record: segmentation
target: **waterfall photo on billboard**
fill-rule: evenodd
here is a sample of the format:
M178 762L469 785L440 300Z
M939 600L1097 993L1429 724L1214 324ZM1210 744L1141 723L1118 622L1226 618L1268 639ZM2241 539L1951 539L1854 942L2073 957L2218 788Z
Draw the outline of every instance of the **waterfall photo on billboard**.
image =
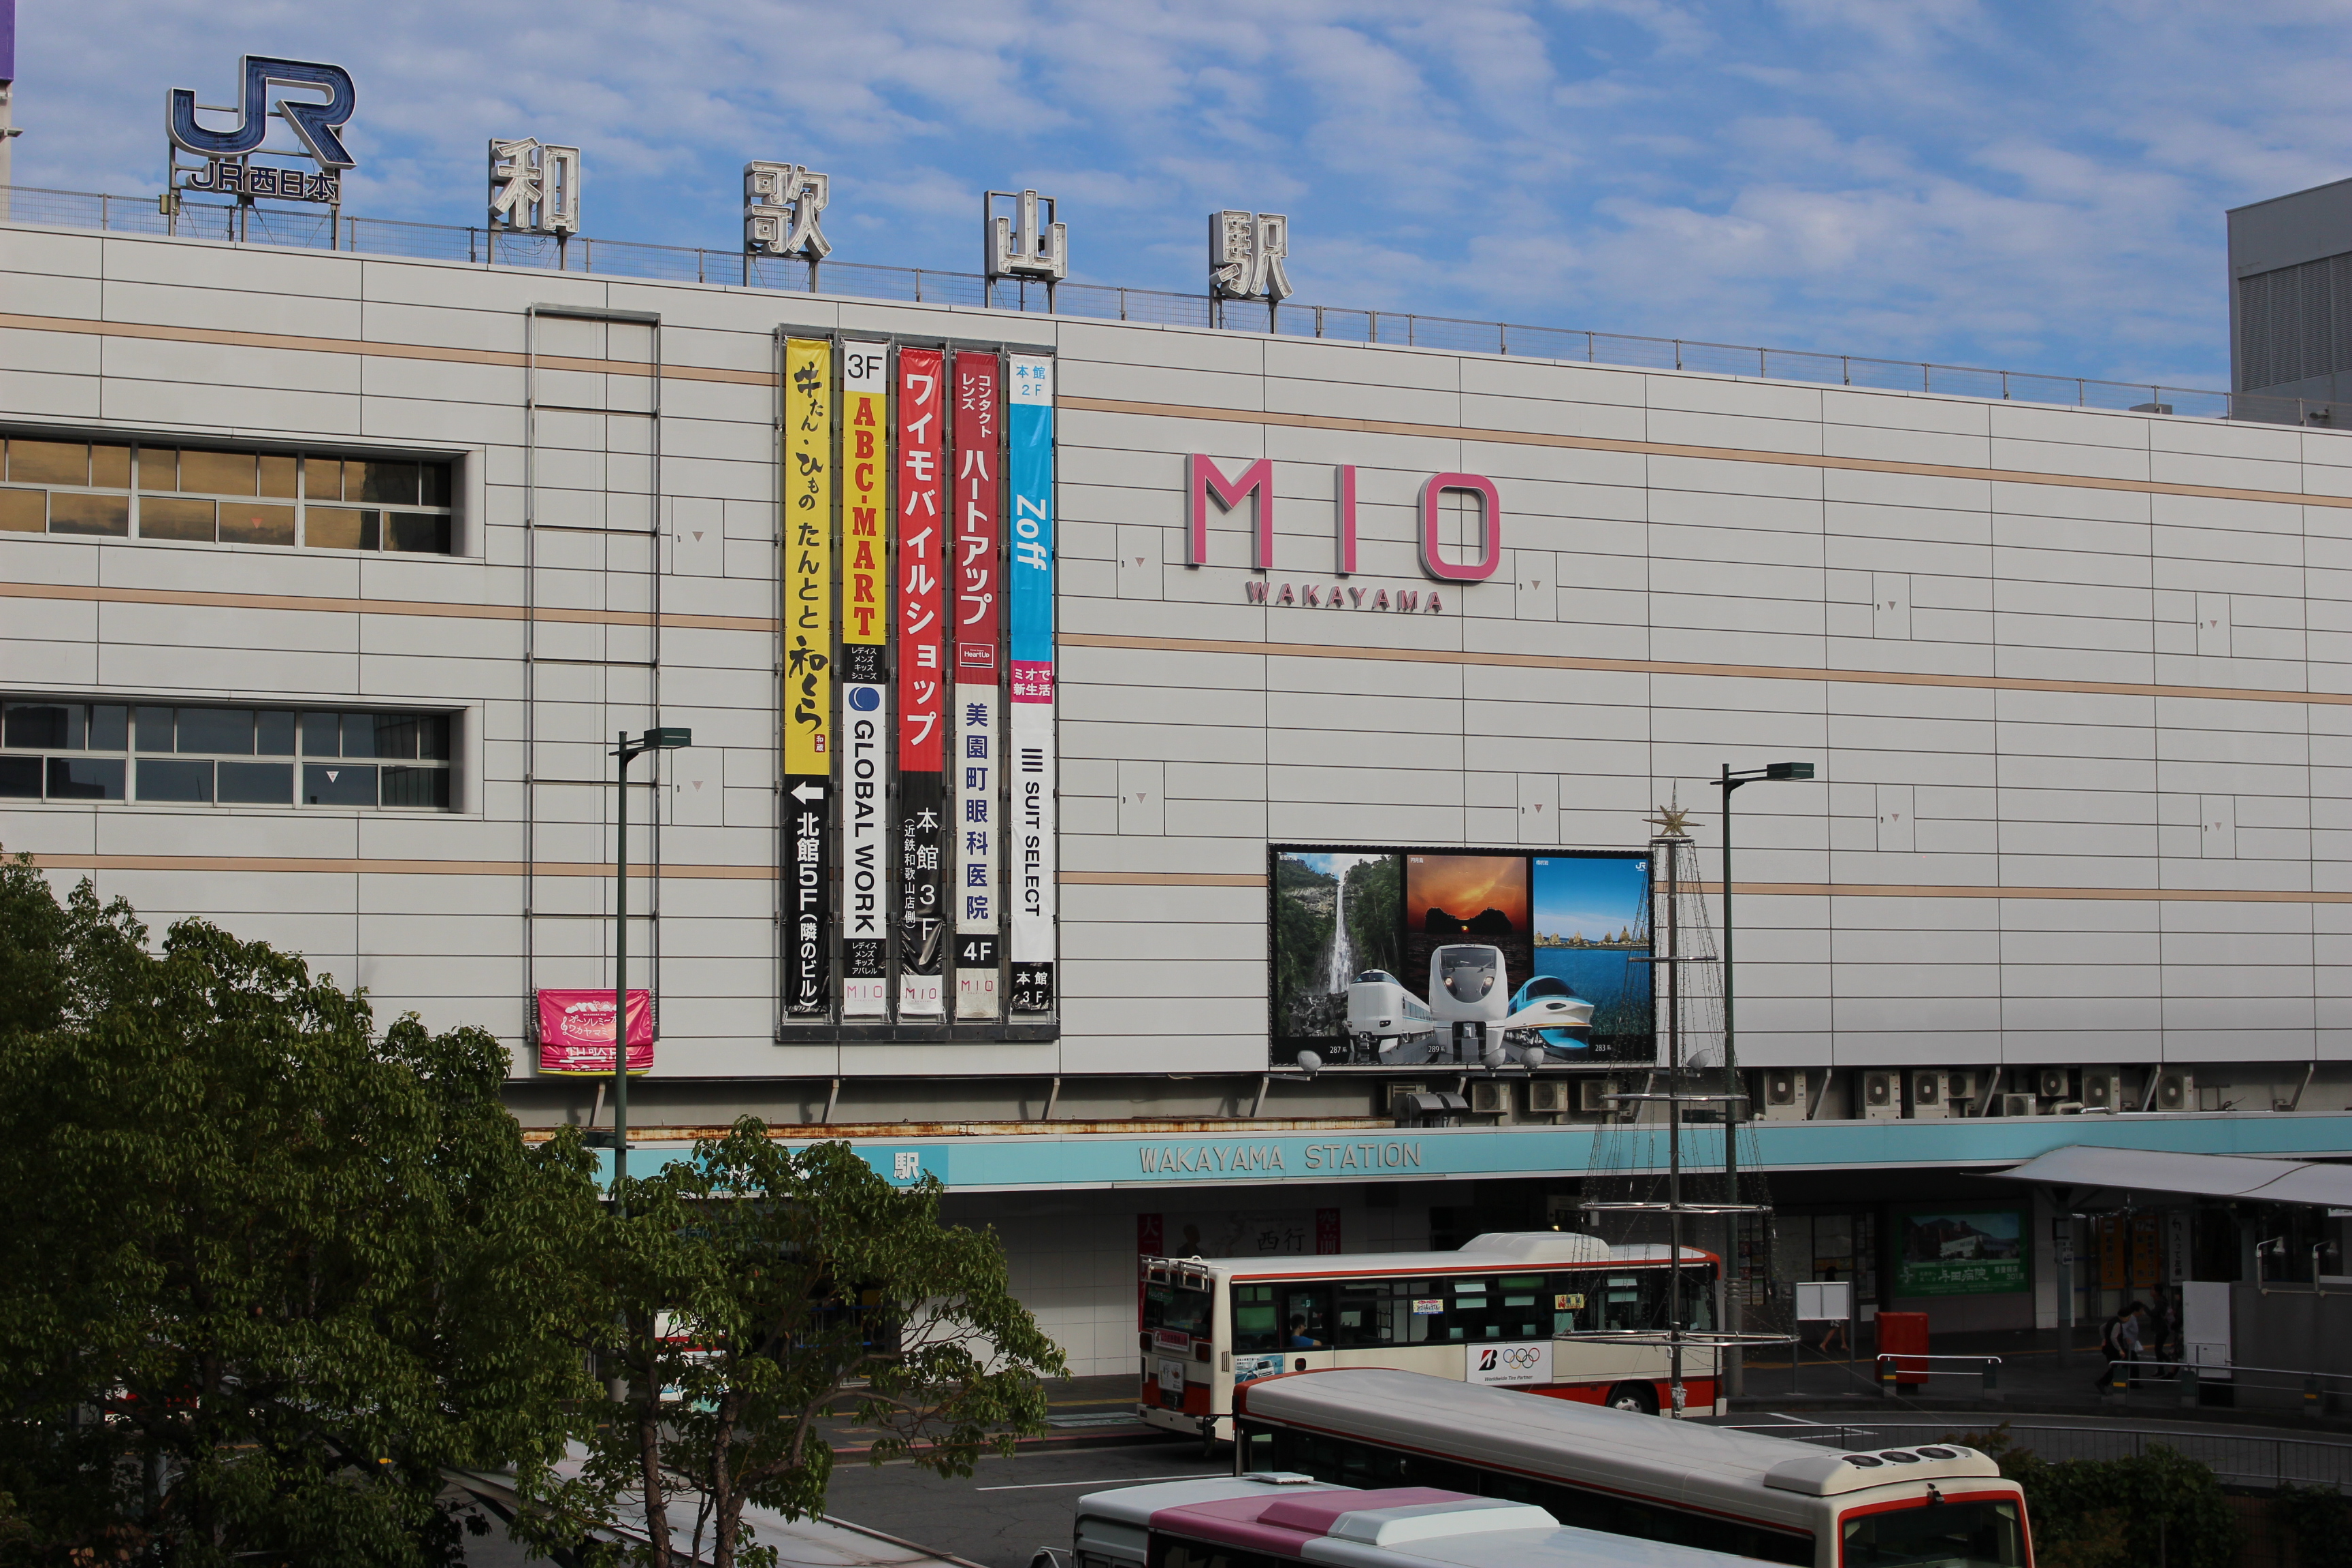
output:
M1276 1067L1292 1066L1307 1051L1330 1068L1411 1068L1475 1064L1495 1044L1542 1048L1545 1066L1646 1060L1653 1048L1646 919L1647 856L1639 852L1521 853L1455 849L1274 846L1269 854L1269 1060ZM1581 1010L1561 1026L1492 1036L1498 1021L1547 997L1565 998Z

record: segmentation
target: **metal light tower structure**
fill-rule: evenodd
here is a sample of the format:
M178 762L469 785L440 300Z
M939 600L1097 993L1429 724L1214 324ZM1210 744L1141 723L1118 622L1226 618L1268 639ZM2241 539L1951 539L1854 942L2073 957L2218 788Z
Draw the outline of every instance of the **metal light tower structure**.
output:
M1714 965L1717 956L1698 950L1705 932L1688 930L1683 904L1698 892L1695 847L1687 831L1691 812L1676 804L1661 806L1652 818L1650 955L1664 999L1657 1014L1658 1053L1653 1085L1663 1076L1665 1087L1608 1096L1614 1104L1639 1113L1651 1106L1664 1110L1665 1154L1663 1187L1619 1199L1587 1195L1581 1206L1590 1215L1610 1213L1664 1219L1667 1238L1667 1291L1664 1328L1594 1329L1557 1335L1564 1340L1662 1345L1667 1350L1673 1416L1685 1414L1685 1355L1693 1350L1716 1352L1719 1361L1744 1345L1790 1342L1785 1335L1744 1333L1722 1322L1711 1329L1693 1328L1684 1281L1684 1243L1695 1225L1710 1217L1723 1220L1734 1234L1742 1215L1768 1212L1768 1205L1739 1201L1736 1149L1746 1098L1734 1082L1717 1093L1696 1089L1687 1076L1685 965ZM1692 1110L1710 1108L1725 1139L1724 1191L1714 1200L1692 1197L1687 1178L1710 1174L1686 1159L1685 1142Z

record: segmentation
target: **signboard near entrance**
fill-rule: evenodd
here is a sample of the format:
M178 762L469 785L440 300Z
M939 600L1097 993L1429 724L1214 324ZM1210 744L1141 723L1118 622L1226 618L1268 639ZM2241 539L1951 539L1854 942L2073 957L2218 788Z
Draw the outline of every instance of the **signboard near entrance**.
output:
M1899 1214L1895 1295L1901 1298L2009 1293L2028 1290L2030 1284L2023 1210L2011 1208L1979 1210L1915 1210Z

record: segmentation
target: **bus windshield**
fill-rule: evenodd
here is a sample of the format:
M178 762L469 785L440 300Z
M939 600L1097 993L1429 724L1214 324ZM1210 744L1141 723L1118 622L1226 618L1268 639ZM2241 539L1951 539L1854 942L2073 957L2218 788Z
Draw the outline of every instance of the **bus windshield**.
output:
M1204 1339L1210 1337L1213 1298L1211 1289L1188 1288L1181 1284L1153 1280L1148 1284L1144 1297L1142 1326L1147 1331L1164 1329Z
M1846 1516L1842 1522L1842 1568L2024 1568L2018 1503L2009 1500L1940 1502L1931 1500L1917 1506Z

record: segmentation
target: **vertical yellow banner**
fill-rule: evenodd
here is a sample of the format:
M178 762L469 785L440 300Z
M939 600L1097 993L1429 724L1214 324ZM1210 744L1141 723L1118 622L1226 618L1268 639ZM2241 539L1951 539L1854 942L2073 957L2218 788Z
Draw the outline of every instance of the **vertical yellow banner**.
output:
M886 520L887 516L887 347L882 343L845 342L841 457L843 481L842 625L845 681L880 681L879 655L864 656L856 649L884 647L888 632ZM857 667L869 657L876 666L870 674Z
M834 625L831 575L833 478L833 346L828 341L791 340L787 345L783 465L784 637L786 667L784 771L787 775L827 776L832 763L831 694Z

